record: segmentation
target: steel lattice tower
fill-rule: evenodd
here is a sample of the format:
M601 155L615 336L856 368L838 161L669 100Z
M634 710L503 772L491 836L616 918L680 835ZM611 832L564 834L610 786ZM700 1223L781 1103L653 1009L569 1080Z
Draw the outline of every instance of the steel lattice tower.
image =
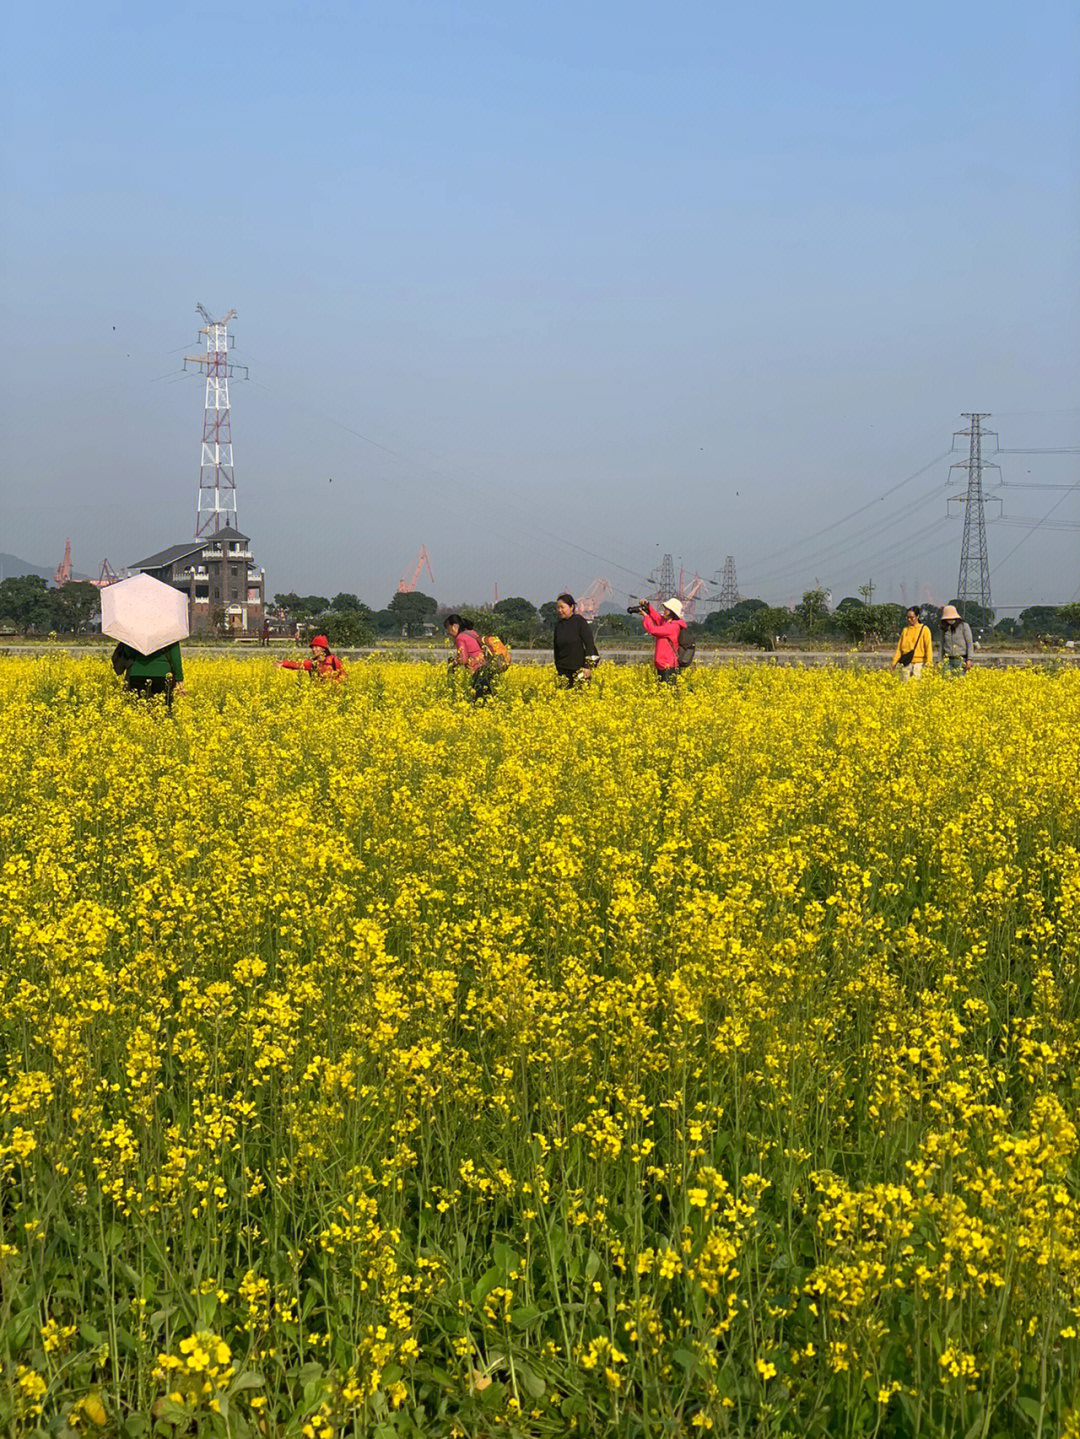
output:
M656 598L660 600L671 598L676 592L675 578L673 560L671 554L665 552L661 565L657 585Z
M968 473L966 495L949 496L949 503L964 503L964 523L956 602L962 613L968 601L991 609L991 588L986 533L985 507L986 501L983 484L983 470L1001 468L997 465L982 458L982 440L992 436L996 442L997 433L981 429L981 420L990 415L964 412L963 417L971 422L968 429L954 432L954 441L961 436L969 438L969 460L954 463L949 470L966 469ZM994 496L990 501L1000 503Z
M729 609L739 602L740 598L737 581L735 561L733 555L727 555L725 560L721 577L721 590L718 602L719 608L723 610Z
M214 321L201 303L196 308L207 324L198 332L206 339L206 355L185 356L184 369L190 363L206 373L206 386L199 487L195 532L196 539L215 532L227 525L237 526L236 489L233 462L228 381L237 372L247 379L247 367L233 365L228 358L229 342L228 323L237 313L232 309L220 320Z

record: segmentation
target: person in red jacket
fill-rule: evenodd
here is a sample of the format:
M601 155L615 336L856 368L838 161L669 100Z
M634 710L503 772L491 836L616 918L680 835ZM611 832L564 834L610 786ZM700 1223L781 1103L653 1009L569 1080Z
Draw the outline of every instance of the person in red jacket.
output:
M344 667L338 657L331 652L328 640L324 635L315 635L310 642L312 658L301 661L283 660L278 662L278 667L294 670L306 670L312 679L327 680L338 683L345 679Z
M655 638L654 655L654 664L658 681L662 683L675 683L679 667L678 653L679 637L682 630L686 628L681 600L674 596L663 603L661 611L657 611L651 603L643 602L641 610L644 629Z

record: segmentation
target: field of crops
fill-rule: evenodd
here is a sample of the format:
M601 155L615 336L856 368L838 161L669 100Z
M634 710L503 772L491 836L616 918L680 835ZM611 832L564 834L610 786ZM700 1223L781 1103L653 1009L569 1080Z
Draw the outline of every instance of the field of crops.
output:
M902 686L885 674L735 668L696 673L678 692L657 692L646 669L601 669L591 694L555 692L549 671L511 671L493 703L475 710L434 666L356 665L339 693L255 661L193 660L173 717L123 702L105 660L0 660L0 1433L13 1434L298 1436L800 1435L1078 1436L1080 1428L1080 674L1010 672Z

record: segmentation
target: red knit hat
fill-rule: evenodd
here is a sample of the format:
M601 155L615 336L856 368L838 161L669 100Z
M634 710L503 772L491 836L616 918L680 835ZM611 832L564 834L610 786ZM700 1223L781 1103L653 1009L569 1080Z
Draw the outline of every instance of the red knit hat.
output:
M326 636L322 635L315 635L309 642L309 647L320 646L330 652L330 647L329 642Z

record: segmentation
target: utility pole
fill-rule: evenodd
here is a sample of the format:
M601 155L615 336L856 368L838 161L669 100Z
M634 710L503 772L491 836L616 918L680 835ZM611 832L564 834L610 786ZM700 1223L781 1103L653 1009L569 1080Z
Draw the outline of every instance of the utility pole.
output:
M228 323L237 313L231 309L221 320L214 320L204 306L200 304L196 308L206 323L199 333L206 339L206 354L185 357L184 370L191 363L206 374L206 385L199 488L195 530L195 539L211 534L228 525L237 526L236 490L233 463L228 380L236 373L247 379L247 367L232 364L228 357L229 342Z
M863 597L867 606L871 606L873 602L873 595L875 587L871 578L866 584L858 588L859 595Z
M740 598L736 573L735 561L733 555L727 555L723 567L720 584L719 608L723 610L729 609L738 603Z
M975 603L987 609L991 608L990 572L987 549L984 492L982 476L985 469L997 469L1000 476L1000 466L982 459L982 440L992 436L996 442L997 433L981 429L981 419L990 418L989 414L964 412L963 417L969 421L969 429L954 432L953 441L961 436L969 438L969 457L967 461L953 463L949 470L964 469L968 471L966 494L949 496L947 504L961 503L964 507L963 533L956 602L963 615L967 603ZM1001 503L999 497L990 497L991 502Z

